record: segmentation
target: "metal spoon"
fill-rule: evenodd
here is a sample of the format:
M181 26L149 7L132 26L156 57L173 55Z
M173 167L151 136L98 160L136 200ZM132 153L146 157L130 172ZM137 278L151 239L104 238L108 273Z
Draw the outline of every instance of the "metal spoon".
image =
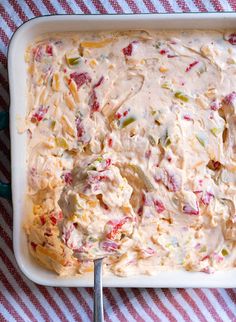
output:
M103 297L102 278L102 264L103 258L99 258L94 260L94 312L93 321L96 322L102 322L104 321L103 304Z

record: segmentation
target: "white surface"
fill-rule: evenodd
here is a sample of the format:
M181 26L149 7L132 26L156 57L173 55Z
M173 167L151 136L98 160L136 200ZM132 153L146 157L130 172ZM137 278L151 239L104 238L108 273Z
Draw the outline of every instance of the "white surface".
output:
M209 29L236 28L236 13L218 13L194 14L189 14L168 14L156 15L152 14L142 15L114 15L97 16L61 15L35 18L24 24L16 31L10 43L8 55L8 65L10 89L10 115L12 188L13 210L14 218L13 237L14 251L18 265L24 274L30 279L35 282L43 285L60 286L74 286L78 287L93 286L93 278L92 274L70 278L62 278L53 273L39 266L29 255L26 240L25 234L22 228L22 223L26 213L25 208L26 183L27 179L26 150L26 134L19 135L17 131L17 116L24 117L26 112L27 105L26 90L26 65L24 61L24 55L25 49L30 42L43 33L48 32L57 32L83 30L109 30L142 29ZM113 287L225 287L236 287L236 268L231 270L218 272L211 275L203 273L197 273L181 271L161 272L157 272L157 276L138 276L122 278L114 276L104 277L104 286Z

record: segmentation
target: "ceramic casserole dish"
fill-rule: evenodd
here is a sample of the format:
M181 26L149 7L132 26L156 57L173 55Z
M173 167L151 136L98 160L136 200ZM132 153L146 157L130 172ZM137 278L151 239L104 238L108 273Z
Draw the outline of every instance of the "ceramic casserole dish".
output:
M93 274L73 277L60 277L38 265L31 257L28 252L26 236L23 230L22 225L26 214L30 212L30 209L25 209L25 199L27 187L27 168L26 161L27 141L26 134L18 134L18 118L24 118L27 110L27 80L26 64L24 58L25 50L29 43L33 42L35 38L45 33L52 32L107 30L153 29L217 29L236 28L236 13L222 13L192 14L171 14L117 15L84 16L76 15L61 15L35 18L22 25L15 33L10 43L8 55L8 65L10 89L10 122L11 144L12 197L14 221L13 231L15 256L20 269L28 278L37 283L44 285L62 287L86 287L93 286ZM155 276L136 276L128 277L104 276L104 287L111 287L222 287L226 288L236 287L236 268L230 270L217 272L213 274L207 274L198 272L176 271L157 272Z

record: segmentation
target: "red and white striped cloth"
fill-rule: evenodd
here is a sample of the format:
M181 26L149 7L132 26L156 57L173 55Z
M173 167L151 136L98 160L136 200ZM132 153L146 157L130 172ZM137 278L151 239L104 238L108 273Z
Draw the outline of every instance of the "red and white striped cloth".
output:
M78 289L74 288L53 288L36 285L23 276L16 265L12 249L12 208L10 203L0 198L0 321L92 321L93 296L91 288ZM105 321L184 321L236 321L236 291L231 289L104 289ZM7 71L7 61L6 57L9 40L17 27L30 18L41 15L82 13L86 14L125 13L174 12L236 11L236 0L175 0L141 0L137 1L131 0L93 0L89 1L75 0L56 0L52 1L44 0L40 1L20 0L0 0L0 110L8 110L9 102ZM10 165L9 132L0 132L0 179L10 181Z

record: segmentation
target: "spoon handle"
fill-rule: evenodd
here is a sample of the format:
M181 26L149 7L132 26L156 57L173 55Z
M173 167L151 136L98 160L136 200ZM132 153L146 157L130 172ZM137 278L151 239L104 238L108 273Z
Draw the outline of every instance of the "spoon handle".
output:
M94 314L93 321L96 322L102 322L104 321L103 308L103 299L102 280L102 258L94 260Z

